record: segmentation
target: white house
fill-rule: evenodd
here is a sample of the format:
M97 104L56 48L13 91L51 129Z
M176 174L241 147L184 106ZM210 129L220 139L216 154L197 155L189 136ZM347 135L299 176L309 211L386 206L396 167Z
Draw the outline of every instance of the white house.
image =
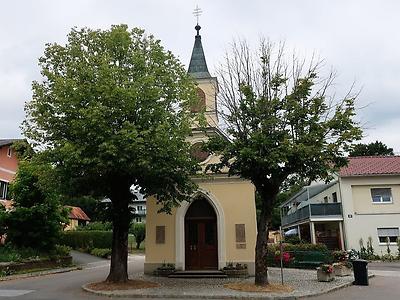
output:
M397 248L396 242L400 235L400 156L377 156L373 157L350 157L348 166L341 169L336 180L326 184L316 184L305 187L290 199L281 205L282 219L282 226L284 230L295 229L301 238L312 243L324 243L331 249L360 249L360 239L363 239L364 245L371 236L373 246L377 254L386 253L387 242L389 238L391 251L396 254Z

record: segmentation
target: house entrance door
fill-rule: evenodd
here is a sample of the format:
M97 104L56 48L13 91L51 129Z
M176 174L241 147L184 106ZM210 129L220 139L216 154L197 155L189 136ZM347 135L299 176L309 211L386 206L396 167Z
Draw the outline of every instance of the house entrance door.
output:
M206 199L198 199L193 202L189 208L185 218L185 270L211 270L218 269L217 225L216 213Z

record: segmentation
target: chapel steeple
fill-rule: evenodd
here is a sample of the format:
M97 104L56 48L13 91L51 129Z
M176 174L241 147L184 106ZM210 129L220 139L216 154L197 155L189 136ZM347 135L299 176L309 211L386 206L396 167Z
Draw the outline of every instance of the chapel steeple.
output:
M217 78L210 75L207 65L202 43L200 32L201 27L198 22L198 17L202 11L197 7L194 12L194 14L197 18L197 23L194 29L197 31L188 70L188 74L194 78L197 84L197 90L199 97L199 102L196 106L192 107L192 112L198 112L203 111L209 127L218 127L217 105L216 100L218 88Z
M195 27L197 33L195 37L195 41L193 49L189 66L188 73L192 76L197 79L206 78L210 78L211 76L208 70L201 39L201 35L199 33L201 27L198 23Z

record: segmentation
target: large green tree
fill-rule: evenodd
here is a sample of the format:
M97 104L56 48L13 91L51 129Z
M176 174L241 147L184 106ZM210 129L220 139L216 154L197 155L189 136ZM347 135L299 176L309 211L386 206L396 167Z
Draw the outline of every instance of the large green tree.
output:
M137 28L130 30L123 24L107 30L74 29L69 33L67 45L47 44L44 55L39 59L43 80L33 83L33 99L25 105L27 114L23 127L25 133L41 150L41 156L51 162L63 183L64 191L74 195L84 194L96 197L101 196L111 199L112 205L113 239L110 272L106 280L113 282L123 282L127 280L128 231L132 215L128 206L133 197L130 188L133 184L140 185L142 194L156 196L164 211L169 212L173 206L188 198L196 187L190 177L197 163L189 156L189 145L184 138L190 133L190 106L196 99L194 84L177 58L163 48L159 40Z
M231 175L237 175L250 180L254 184L260 200L255 260L255 283L259 285L268 284L266 257L267 247L268 226L271 222L273 208L277 200L277 196L285 180L294 175L311 180L319 178L328 179L331 172L346 164L345 154L348 144L361 137L361 131L354 119L355 114L354 105L355 98L349 94L337 101L327 95L334 77L330 72L325 79L318 76L321 65L314 60L308 62L291 55L287 61L283 45L275 46L269 42L261 41L258 51L252 52L245 42L233 43L232 50L227 53L225 60L219 69L220 94L219 95L220 115L230 141L217 137L210 140L209 149L221 155L221 163L210 167L215 171L227 166Z
M350 152L350 156L352 157L359 156L387 156L394 155L393 148L389 148L388 146L383 143L379 141L375 141L367 144L363 144L361 143L355 144Z

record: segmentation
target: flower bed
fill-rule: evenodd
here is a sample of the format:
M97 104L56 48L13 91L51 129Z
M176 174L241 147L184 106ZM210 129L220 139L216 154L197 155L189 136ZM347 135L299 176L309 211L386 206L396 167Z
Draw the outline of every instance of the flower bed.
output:
M72 265L72 256L64 256L62 257L44 258L32 259L24 261L18 262L4 262L0 263L0 273L7 275L13 274L13 273L27 270L42 269L47 269L52 268L63 267Z

